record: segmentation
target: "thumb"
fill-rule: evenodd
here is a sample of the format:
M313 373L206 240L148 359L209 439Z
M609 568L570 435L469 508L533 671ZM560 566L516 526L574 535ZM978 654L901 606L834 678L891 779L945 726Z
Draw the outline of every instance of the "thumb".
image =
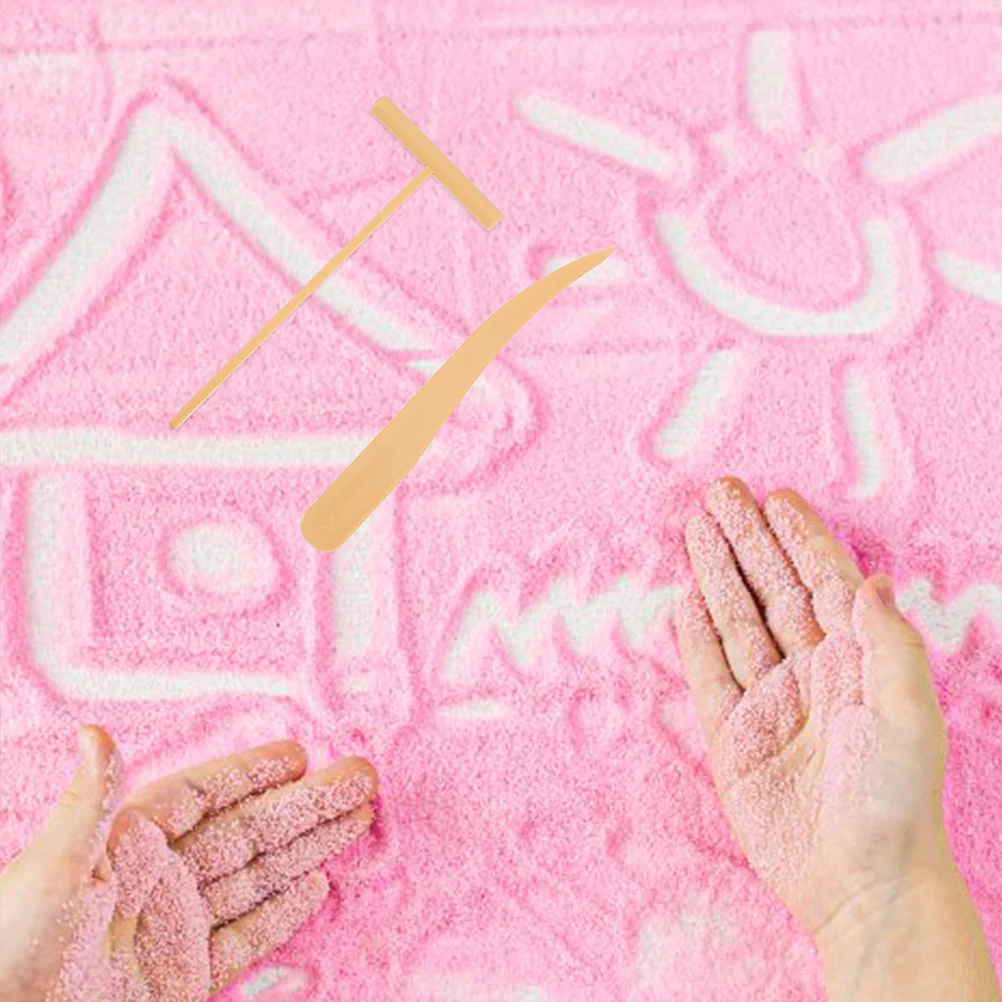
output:
M857 591L853 611L853 623L857 641L864 651L863 676L864 699L889 719L904 714L939 712L930 665L922 635L900 612L895 601L893 583L887 575L875 575L864 582Z
M104 849L101 843L102 827L110 814L121 774L120 761L112 738L101 728L89 725L79 728L78 739L80 763L77 770L52 811L32 849L56 856L90 872Z

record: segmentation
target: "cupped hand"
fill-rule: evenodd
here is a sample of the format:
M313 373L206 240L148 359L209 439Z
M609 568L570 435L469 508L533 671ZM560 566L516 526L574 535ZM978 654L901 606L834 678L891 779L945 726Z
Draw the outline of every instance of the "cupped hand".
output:
M800 496L788 489L771 494L761 510L745 483L730 478L715 482L707 492L705 510L687 524L686 542L697 585L682 603L677 619L680 653L708 743L710 766L725 812L749 862L815 939L853 909L872 909L950 864L950 853L941 811L946 746L945 729L921 637L896 608L890 581L882 575L865 580L854 561Z
M321 864L366 833L372 822L377 777L366 761L348 758L306 777L306 755L297 743L278 742L192 768L139 789L114 813L119 771L114 744L104 731L90 726L80 731L81 766L40 834L0 875L0 997L20 1002L201 1002L290 938L320 908L330 889Z

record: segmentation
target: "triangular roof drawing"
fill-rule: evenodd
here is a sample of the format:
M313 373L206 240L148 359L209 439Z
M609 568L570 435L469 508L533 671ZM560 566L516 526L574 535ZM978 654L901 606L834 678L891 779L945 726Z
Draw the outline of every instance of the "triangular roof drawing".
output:
M332 254L329 238L250 168L232 141L192 97L173 87L152 97L144 95L132 101L120 115L95 177L82 185L76 211L62 223L64 231L24 262L11 288L0 292L0 406L25 380L43 378L38 366L98 301L111 275L141 249L147 231L180 170L274 267L301 286ZM416 304L383 275L357 257L319 289L310 300L346 322L383 357L396 358L402 370L413 375L415 388L470 332ZM15 464L84 460L117 463L143 453L235 465L253 464L263 444L257 436L228 436L225 444L187 429L180 434L170 432L164 415L165 436L138 439L96 429L85 435L63 429L21 433L0 432L1 451ZM487 444L491 460L528 440L536 417L529 388L498 359L476 384L469 403L492 412L488 423L450 422L429 452L436 481L461 482L474 474ZM369 436L289 436L273 443L300 464L336 465L360 450ZM190 376L193 390L207 375L200 371ZM436 463L432 457L448 450L449 463ZM262 303L262 316L274 305ZM383 424L374 419L373 434Z

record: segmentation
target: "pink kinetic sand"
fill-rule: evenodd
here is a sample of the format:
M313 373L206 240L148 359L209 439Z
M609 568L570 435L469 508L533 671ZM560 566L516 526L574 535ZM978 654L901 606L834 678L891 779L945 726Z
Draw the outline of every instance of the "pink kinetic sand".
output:
M324 903L317 878L300 878L305 930L226 995L241 1002L439 1002L446 998L546 1002L820 999L812 948L747 868L719 807L669 625L687 579L682 530L707 479L734 471L760 491L788 481L817 503L871 570L886 570L931 643L952 740L946 798L953 842L1002 962L1002 533L1002 381L998 379L1002 322L1002 16L990 3L638 2L530 0L158 3L153 0L5 0L0 29L0 647L2 692L0 859L8 860L37 826L74 767L74 722L99 721L120 741L131 783L280 736L301 740L317 765L347 752L371 757L382 777L379 832L325 868L337 890ZM505 349L411 475L338 554L318 555L299 536L300 515L468 332L516 292L562 261L613 243L618 253L534 319ZM420 168L367 111L384 92L400 105L506 214L490 234L430 182L176 434L166 422L183 401Z

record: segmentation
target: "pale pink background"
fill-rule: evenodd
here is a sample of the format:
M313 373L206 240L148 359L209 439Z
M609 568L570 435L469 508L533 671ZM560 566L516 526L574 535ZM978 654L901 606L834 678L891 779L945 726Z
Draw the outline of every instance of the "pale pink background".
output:
M871 568L891 570L932 645L953 739L947 798L955 847L1002 960L1002 447L1002 20L984 4L890 4L584 3L508 0L481 3L5 0L0 36L0 503L3 689L1 858L7 859L34 829L71 770L73 722L99 720L118 738L137 781L246 744L290 734L320 759L347 752L369 755L384 774L384 823L378 839L330 866L342 899L232 997L267 1001L548 1002L818 998L813 950L747 870L721 819L681 678L669 620L685 572L678 532L702 483L730 470L760 489L790 482L815 499ZM338 556L318 556L298 535L300 513L468 331L557 260L612 244L619 250L592 282L571 289L516 336L413 474ZM506 219L489 235L430 183L180 431L166 419L418 166L367 112L382 93L397 101L501 207Z

